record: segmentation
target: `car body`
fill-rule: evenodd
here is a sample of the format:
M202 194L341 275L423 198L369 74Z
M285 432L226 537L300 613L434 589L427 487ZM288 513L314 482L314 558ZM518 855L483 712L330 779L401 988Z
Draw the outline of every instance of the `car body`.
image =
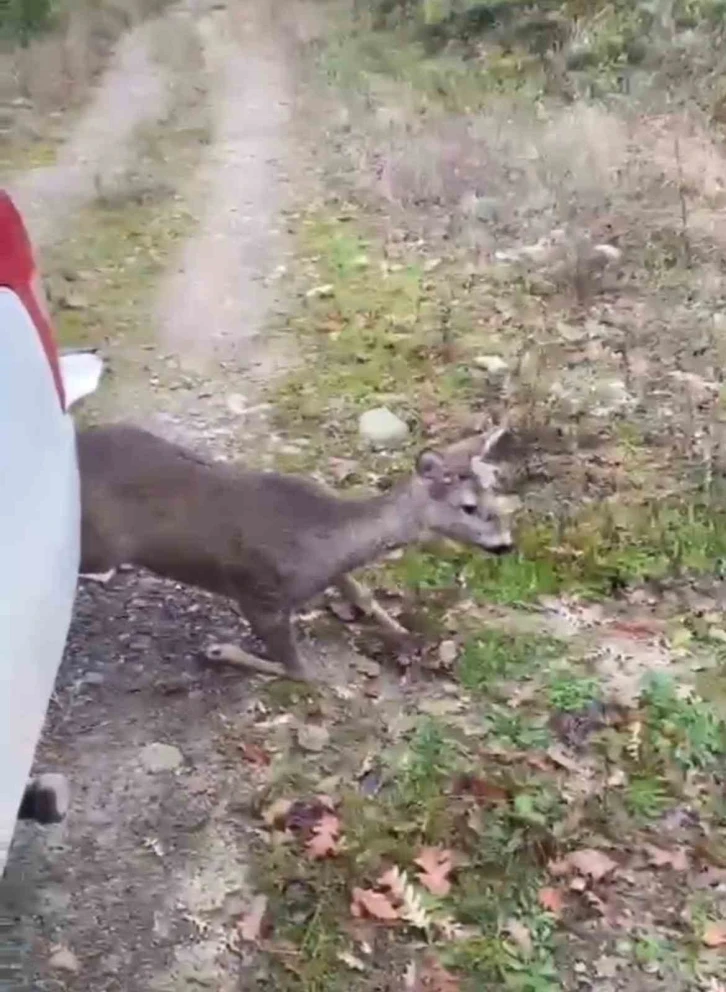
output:
M80 389L73 379L78 358L59 354L29 239L22 218L7 193L0 192L0 753L0 874L4 867L68 634L77 582L80 551L80 491L74 429L68 401L94 389L92 374ZM97 384L102 363L93 355ZM80 361L88 372L88 356Z

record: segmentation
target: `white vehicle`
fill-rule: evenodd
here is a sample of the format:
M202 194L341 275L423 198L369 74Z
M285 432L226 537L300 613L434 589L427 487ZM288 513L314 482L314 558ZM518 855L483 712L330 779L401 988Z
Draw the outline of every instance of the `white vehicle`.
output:
M96 389L103 365L94 353L59 354L25 226L10 197L0 189L0 756L0 871L2 875L18 816L46 821L62 818L67 801L61 775L40 776L29 784L32 763L67 638L78 577L80 529L80 498L74 427L69 411L70 404Z

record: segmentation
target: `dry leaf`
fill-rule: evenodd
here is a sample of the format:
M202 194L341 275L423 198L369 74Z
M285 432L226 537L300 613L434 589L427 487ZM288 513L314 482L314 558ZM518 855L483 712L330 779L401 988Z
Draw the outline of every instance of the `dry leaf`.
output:
M556 876L564 875L574 871L590 878L594 881L599 881L619 867L617 863L604 853L595 849L581 849L570 853L558 861L550 863L549 869L552 874Z
M507 790L501 786L488 780L469 774L462 774L454 781L453 790L455 795L470 795L481 805L506 802L509 797Z
M450 972L433 956L428 956L421 971L418 988L425 992L459 992L460 986L458 978Z
M436 896L447 896L451 889L451 883L448 877L453 867L452 853L448 850L434 847L427 847L422 850L414 863L422 869L418 874L419 881L429 892Z
M378 921L389 922L400 920L400 915L387 896L381 893L368 889L354 888L351 908L351 912L354 917L367 916Z
M539 890L538 896L538 900L541 906L546 910L556 915L560 914L564 905L564 896L561 890L551 887L545 887Z
M718 948L726 946L726 921L723 920L719 921L712 921L707 924L702 935L702 941L704 945L710 948Z
M505 927L506 931L525 956L529 956L532 952L533 946L531 934L527 926L517 919L511 919L506 922Z
M655 867L669 867L676 871L687 871L689 867L689 863L688 856L685 849L681 847L671 850L666 850L649 844L644 846L648 856L649 862Z
M238 927L240 938L246 941L255 942L259 939L261 932L264 918L267 908L267 897L263 895L257 895L253 899L247 912L239 922Z
M306 850L313 859L320 859L334 855L339 852L340 838L340 819L332 813L325 813L317 824L312 828L312 837L307 841Z
M263 821L270 827L284 829L287 816L293 806L293 801L288 799L280 798L275 801L263 812Z
M260 746L252 742L240 742L239 748L244 759L250 763L262 766L266 766L270 764L271 758L269 754Z

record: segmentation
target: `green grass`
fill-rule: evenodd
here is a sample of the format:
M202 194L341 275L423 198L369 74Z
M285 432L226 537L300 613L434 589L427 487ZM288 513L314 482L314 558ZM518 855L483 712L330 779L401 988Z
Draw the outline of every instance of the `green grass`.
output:
M541 636L513 634L492 628L483 630L470 638L465 645L460 658L458 675L463 686L469 690L487 691L500 679L519 678L538 669L563 653L564 645L557 641Z

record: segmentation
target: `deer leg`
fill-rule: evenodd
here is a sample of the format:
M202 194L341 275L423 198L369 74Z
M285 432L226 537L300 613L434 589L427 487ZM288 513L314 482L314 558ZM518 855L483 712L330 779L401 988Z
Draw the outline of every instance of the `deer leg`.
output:
M370 591L350 575L345 575L334 583L338 589L345 598L369 617L376 620L388 633L400 640L410 638L410 632L391 616L377 601Z
M206 657L210 660L229 664L266 675L296 679L306 682L307 678L298 650L289 613L253 613L247 605L243 611L246 615L255 634L264 642L271 660L262 659L234 644L224 643L211 645L206 651Z
M247 615L254 633L265 643L269 657L283 666L285 674L290 678L306 682L308 678L299 650L290 612L276 612Z

